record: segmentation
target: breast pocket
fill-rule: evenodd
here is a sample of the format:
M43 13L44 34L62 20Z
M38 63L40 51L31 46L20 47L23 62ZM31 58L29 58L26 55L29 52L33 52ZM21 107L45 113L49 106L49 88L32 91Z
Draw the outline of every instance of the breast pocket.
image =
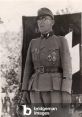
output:
M34 48L33 50L32 48L32 57L33 61L37 61L39 52L39 49L38 48Z
M48 61L53 63L54 65L56 63L57 65L57 61L58 61L60 57L59 56L59 49L57 48L52 49L54 48L50 48L48 52Z

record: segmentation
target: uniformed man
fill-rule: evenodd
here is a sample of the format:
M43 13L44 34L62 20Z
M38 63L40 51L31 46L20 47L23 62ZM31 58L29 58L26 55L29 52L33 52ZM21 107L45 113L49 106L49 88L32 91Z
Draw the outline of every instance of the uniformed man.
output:
M68 46L67 40L62 36L58 36L54 35L52 28L54 24L54 16L51 11L47 8L42 8L38 10L37 22L40 33L41 31L41 35L39 38L33 39L31 41L29 45L25 66L23 81L22 86L23 95L23 99L24 101L29 103L30 102L34 104L35 103L39 103L44 104L44 105L49 103L50 104L58 103L59 104L66 104L71 103L71 92L72 78L72 74L71 59ZM68 117L67 114L65 117ZM59 117L58 114L57 116ZM30 93L30 97L29 95ZM62 114L61 116L62 117ZM63 116L64 117L64 114Z

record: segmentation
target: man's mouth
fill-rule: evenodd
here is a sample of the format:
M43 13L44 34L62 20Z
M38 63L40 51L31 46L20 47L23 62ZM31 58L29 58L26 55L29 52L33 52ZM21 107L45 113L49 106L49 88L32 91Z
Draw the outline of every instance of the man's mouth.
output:
M40 28L43 28L45 26L40 26Z

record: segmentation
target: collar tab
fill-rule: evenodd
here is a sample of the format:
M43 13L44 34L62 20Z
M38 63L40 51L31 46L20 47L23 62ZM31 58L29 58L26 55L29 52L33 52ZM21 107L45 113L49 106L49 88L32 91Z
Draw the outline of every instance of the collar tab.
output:
M47 39L54 34L52 30L51 32L45 34L41 34L41 37L42 39L45 38Z

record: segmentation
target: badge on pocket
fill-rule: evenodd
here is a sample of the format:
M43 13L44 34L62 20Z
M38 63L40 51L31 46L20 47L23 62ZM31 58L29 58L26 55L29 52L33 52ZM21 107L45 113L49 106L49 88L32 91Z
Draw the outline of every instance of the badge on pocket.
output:
M54 63L56 60L56 54L55 50L51 52L48 56L48 61L52 61Z
M39 49L37 48L34 49L35 54L39 54Z
M36 48L32 51L33 59L33 60L37 60L38 58L39 50L40 49Z
M56 60L56 52L54 51L50 54L52 54L52 61L55 62Z

